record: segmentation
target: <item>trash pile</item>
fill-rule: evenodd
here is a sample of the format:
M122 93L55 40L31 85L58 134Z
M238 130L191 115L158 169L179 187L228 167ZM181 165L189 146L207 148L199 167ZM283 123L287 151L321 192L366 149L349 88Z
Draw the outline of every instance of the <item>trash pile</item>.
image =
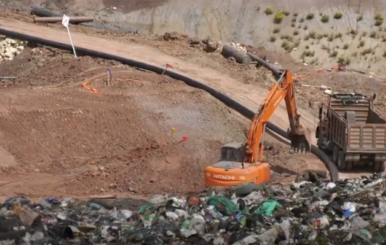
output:
M27 42L25 41L21 41L3 37L4 38L0 38L0 62L2 61L6 61L13 60L14 57L18 55L24 50L24 46L25 46Z
M377 175L365 178L341 181L335 183L315 178L310 181L303 181L284 186L279 184L262 186L251 184L230 188L213 188L197 194L191 194L183 198L160 195L152 197L148 202L125 199L102 199L96 198L85 201L66 199L45 198L39 203L34 204L24 197L13 197L4 202L0 211L0 244L140 244L151 245L174 244L214 245L231 244L235 245L258 244L264 245L277 244L386 244L386 203L385 178Z

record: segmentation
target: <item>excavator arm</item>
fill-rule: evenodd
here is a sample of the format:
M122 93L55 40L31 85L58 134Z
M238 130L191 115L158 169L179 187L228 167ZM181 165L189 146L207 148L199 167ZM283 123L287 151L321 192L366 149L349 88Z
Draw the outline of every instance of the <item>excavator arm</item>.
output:
M249 131L247 139L244 163L251 163L260 162L263 160L264 146L264 139L265 127L272 115L283 99L285 100L290 126L287 131L288 137L291 142L291 147L297 151L299 150L308 152L310 150L311 142L311 130L304 130L300 122L300 116L297 112L297 107L295 99L292 75L289 71L283 71L283 72L277 83L275 83L259 109L251 123L250 131Z

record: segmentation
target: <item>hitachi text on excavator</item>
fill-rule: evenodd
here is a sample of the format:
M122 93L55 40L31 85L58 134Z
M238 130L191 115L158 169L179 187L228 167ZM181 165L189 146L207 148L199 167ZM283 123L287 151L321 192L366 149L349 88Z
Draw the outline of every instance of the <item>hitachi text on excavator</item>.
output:
M285 100L289 121L289 129L286 131L291 142L291 148L298 152L309 152L311 145L311 139L312 131L309 129L304 129L300 123L300 116L297 112L292 75L289 71L285 70L280 72L279 78L273 86L251 122L246 143L232 142L222 146L220 154L220 162L208 167L204 171L206 187L215 186L229 186L252 182L258 184L269 182L271 177L270 163L263 161L264 151L264 138L266 126L270 118L283 99Z

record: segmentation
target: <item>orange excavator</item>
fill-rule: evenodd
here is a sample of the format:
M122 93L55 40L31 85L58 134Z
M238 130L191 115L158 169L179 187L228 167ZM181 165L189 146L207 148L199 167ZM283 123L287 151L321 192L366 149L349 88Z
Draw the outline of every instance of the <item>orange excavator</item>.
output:
M297 112L292 75L289 71L285 70L280 72L278 81L272 87L265 100L252 120L246 143L241 143L233 142L222 146L221 151L220 162L206 168L204 172L205 176L205 183L206 187L217 186L230 186L248 183L253 183L260 184L269 182L271 177L270 164L263 161L264 145L264 135L267 123L272 115L283 99L285 100L290 126L287 131L288 137L291 142L291 147L297 152L302 151L309 152L311 145L311 129L304 129L300 123L300 116Z

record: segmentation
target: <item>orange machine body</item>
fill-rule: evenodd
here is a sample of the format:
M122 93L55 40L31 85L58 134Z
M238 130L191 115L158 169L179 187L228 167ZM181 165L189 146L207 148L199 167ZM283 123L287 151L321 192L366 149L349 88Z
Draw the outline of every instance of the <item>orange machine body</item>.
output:
M297 112L297 108L295 100L292 76L289 71L283 71L280 78L273 86L262 104L252 120L246 143L239 143L235 142L224 145L221 150L220 162L206 168L204 172L205 178L205 186L230 186L253 182L259 184L269 182L271 177L270 165L263 161L265 128L270 118L283 99L285 100L290 127L287 131L287 135L291 142L291 147L294 149L308 152L310 150L311 130L304 130L300 122L300 116Z
M270 169L270 165L266 162L257 164L245 164L243 169L241 164L236 162L229 162L223 161L208 167L205 170L205 186L224 186L240 185L244 183L250 183L261 184L269 182L271 177Z

